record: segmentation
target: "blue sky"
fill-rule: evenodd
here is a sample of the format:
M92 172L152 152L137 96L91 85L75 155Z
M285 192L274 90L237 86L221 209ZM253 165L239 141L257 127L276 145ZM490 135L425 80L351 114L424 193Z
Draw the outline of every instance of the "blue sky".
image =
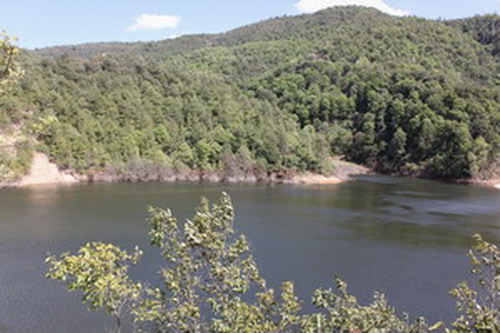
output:
M0 0L2 10L0 14L0 27L19 37L19 45L28 48L102 41L143 41L170 38L184 34L222 32L247 24L278 16L313 12L322 8L334 5L354 4L371 6L395 15L413 15L430 18L456 18L488 13L500 13L500 0L253 0L249 1L225 0L90 0Z

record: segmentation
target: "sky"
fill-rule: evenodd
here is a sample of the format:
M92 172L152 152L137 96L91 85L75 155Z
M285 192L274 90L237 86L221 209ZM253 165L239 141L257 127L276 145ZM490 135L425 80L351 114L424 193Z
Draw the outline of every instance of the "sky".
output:
M500 13L500 0L249 0L245 1L233 0L46 0L0 0L0 28L19 38L18 45L29 49L58 45L63 45L105 41L122 41L126 42L158 40L177 37L184 34L224 32L242 26L278 16L311 13L329 7L341 5L357 5L373 7L390 14L399 16L410 15L429 18L456 18L472 16L477 14Z

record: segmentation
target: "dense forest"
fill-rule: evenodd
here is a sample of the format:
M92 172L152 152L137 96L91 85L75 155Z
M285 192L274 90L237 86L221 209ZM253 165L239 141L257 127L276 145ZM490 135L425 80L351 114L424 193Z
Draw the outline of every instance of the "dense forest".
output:
M371 9L355 7L343 7L321 11L312 15L276 18L221 34L185 36L172 40L144 43L105 43L58 47L22 52L19 62L25 73L18 84L0 96L0 126L6 129L19 126L30 140L21 142L17 157L0 150L0 161L21 171L9 175L18 175L26 170L26 151L33 149L44 151L60 166L80 173L99 172L113 170L121 172L144 169L177 172L200 170L242 174L292 173L306 171L328 174L335 172L330 157L335 156L373 168L380 172L447 179L485 178L498 176L500 161L500 15L491 15L453 21L429 20L412 17L393 17Z

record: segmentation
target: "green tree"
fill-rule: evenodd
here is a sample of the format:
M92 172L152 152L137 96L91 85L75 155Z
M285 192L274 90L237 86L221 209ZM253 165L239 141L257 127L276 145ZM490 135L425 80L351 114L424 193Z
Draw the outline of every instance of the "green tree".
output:
M456 333L491 333L500 332L500 249L495 245L484 241L481 236L476 234L474 237L475 243L469 254L472 268L471 272L477 279L477 284L478 290L472 289L467 282L460 283L451 293L457 300L457 308L462 314L453 324Z
M266 282L261 276L245 236L236 234L234 227L234 210L228 194L223 194L219 202L211 206L204 198L193 218L180 224L169 210L152 207L149 218L151 243L159 249L165 261L160 273L163 282L158 286L152 287L132 281L128 275L129 268L138 261L142 253L137 249L130 254L114 246L100 243L88 243L75 256L67 253L59 257L48 257L49 268L48 277L62 282L70 289L83 292L83 300L92 309L103 308L116 319L117 325L116 333L120 331L123 318L129 315L136 324L148 331L159 333L245 332L250 333L274 332L279 333L303 332L308 333L346 333L351 332L374 333L386 332L403 333L425 333L437 330L443 327L442 323L431 325L422 317L411 321L408 315L400 313L390 305L384 295L375 292L374 301L367 305L360 304L354 296L349 293L345 282L336 277L337 293L330 289L317 289L312 300L317 310L307 313L301 313L301 302L294 293L293 282L283 282L278 295L266 286ZM458 308L463 314L453 324L454 328L447 333L495 333L499 331L500 250L496 246L486 242L476 235L475 244L470 254L473 267L472 273L477 276L480 290L476 291L464 282L451 292L458 300Z
M79 250L77 255L66 253L59 257L51 256L46 259L50 267L47 277L63 282L69 291L77 290L83 293L82 301L88 304L91 310L103 309L116 320L116 326L115 333L120 333L124 316L129 312L129 308L140 296L142 289L141 284L132 282L128 275L129 266L136 264L142 254L137 248L130 254L113 245L93 242L87 244Z
M436 153L435 157L431 159L428 169L432 175L448 178L466 178L472 176L474 167L472 163L474 162L473 149L474 148L472 138L466 125L453 121L447 121L441 129L434 150Z
M261 277L245 236L236 236L234 229L234 211L229 197L223 193L219 203L210 207L208 200L203 200L194 217L183 225L179 224L170 211L157 208L150 208L151 243L159 248L167 263L161 271L164 286L146 290L147 297L137 303L134 313L136 322L150 322L154 324L157 332L258 332L275 331L280 327L286 327L294 321L293 313L298 310L293 293L293 287L289 284L283 285L282 300L281 304L275 299L273 291L265 289L265 280ZM258 302L254 304L242 301L241 296L249 291L252 285L263 291L257 295ZM203 309L212 315L204 319ZM272 316L277 313L277 322Z
M0 34L0 183L7 181L11 181L24 175L28 170L31 163L32 152L31 145L28 138L22 137L14 138L15 142L5 145L8 149L4 149L4 136L5 132L9 136L9 126L14 121L20 121L20 118L15 117L16 107L20 105L11 91L17 88L17 83L23 73L19 65L19 50L14 44L15 38L10 37L4 30ZM7 129L3 131L5 124Z
M387 157L390 161L390 169L400 171L405 164L407 160L406 146L407 142L407 135L401 127L399 127L394 134L388 145Z
M435 331L444 325L440 322L433 325L429 325L424 318L419 318L415 321L411 322L406 314L401 315L397 313L396 309L390 306L386 298L383 294L376 292L374 296L374 301L370 304L365 306L360 304L354 296L348 292L347 284L339 278L335 278L338 293L334 293L332 289L319 289L315 291L313 298L313 304L321 311L303 317L302 326L303 332L311 333L320 332L365 332L369 333L384 332L392 332L421 333Z
M378 150L376 143L375 119L375 115L371 113L367 113L362 116L359 131L354 135L352 148L351 146L350 150L350 154L353 160L358 163L365 163L372 167L376 165L376 158Z
M0 33L0 94L5 92L5 90L11 86L13 82L20 78L23 72L20 68L18 62L17 57L19 53L19 49L15 47L13 43L16 39L11 37L4 31Z

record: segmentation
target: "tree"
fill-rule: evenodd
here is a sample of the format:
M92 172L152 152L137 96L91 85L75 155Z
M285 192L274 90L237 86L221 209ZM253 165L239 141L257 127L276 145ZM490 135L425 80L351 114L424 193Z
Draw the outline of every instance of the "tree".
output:
M25 174L28 170L31 163L31 146L28 139L24 138L15 138L14 144L10 144L4 145L2 135L9 131L8 127L7 131L3 131L4 125L11 125L9 123L14 120L18 120L13 117L14 110L20 105L12 93L7 94L21 76L22 72L18 64L18 55L19 51L13 44L14 39L9 36L4 30L0 34L0 132L0 183L11 181Z
M339 278L335 279L338 292L328 289L317 289L312 300L317 310L307 313L301 313L301 302L295 294L293 283L287 282L282 284L278 295L266 285L251 254L249 244L245 236L236 234L234 227L234 211L229 195L223 194L218 203L213 205L203 199L193 218L181 225L169 210L153 207L149 209L150 237L151 243L159 249L166 263L160 271L162 283L155 287L131 281L127 270L140 259L141 253L137 248L130 254L110 244L90 243L83 247L76 255L64 254L60 257L48 257L49 268L48 277L63 282L69 289L83 291L83 300L92 309L102 308L116 319L117 325L115 332L119 332L123 318L129 315L136 324L148 331L159 333L197 333L210 332L225 333L236 332L259 333L267 332L284 333L300 332L311 333L377 333L381 332L424 333L443 328L443 323L429 324L423 317L411 321L408 315L400 313L390 305L383 294L375 293L373 302L367 305L360 304L354 296L348 292L347 284ZM471 252L473 272L479 279L480 291L476 291L463 282L452 293L458 300L458 309L464 313L454 324L454 330L447 333L493 333L499 331L500 252L497 247L482 240L479 236L475 236L476 243Z
M89 304L90 310L103 309L116 320L116 326L115 333L120 333L123 319L128 312L129 308L140 296L142 289L142 284L132 282L128 275L129 266L136 264L142 254L137 248L130 254L113 245L93 242L87 244L79 250L77 255L64 254L59 257L49 256L46 260L50 267L47 274L48 278L61 281L66 285L69 291L77 290L83 293L82 302Z
M353 160L358 163L365 163L370 166L374 166L375 164L377 152L376 140L375 115L369 112L362 115L360 122L359 131L355 133L353 140L353 144L350 150L350 155Z
M405 164L407 159L406 152L407 136L401 127L398 127L392 138L389 143L387 149L387 156L390 164L389 169L396 170L400 170Z
M159 248L167 263L161 271L164 286L145 290L146 297L137 303L134 313L136 322L152 322L158 332L238 332L244 329L248 332L260 332L271 331L287 326L298 306L292 304L294 299L292 286L285 284L283 289L281 306L274 297L273 291L265 289L265 283L250 252L249 244L244 235L236 236L234 229L234 212L229 196L223 193L219 203L210 207L209 202L204 198L193 219L180 226L169 210L150 208L151 243ZM252 285L263 292L257 294L258 302L254 304L242 301L241 296L249 291ZM282 317L276 323L272 316L277 310ZM212 314L204 319L204 311Z
M324 311L304 316L302 328L304 332L333 332L337 333L350 332L365 332L369 333L382 332L394 332L419 333L430 332L440 328L444 325L440 322L430 326L422 316L413 322L411 322L406 314L401 315L397 313L396 309L390 306L385 296L377 292L374 295L374 299L372 303L366 306L361 305L353 295L349 293L346 282L337 277L335 279L338 291L338 294L334 293L332 289L319 289L315 291L313 298L313 304L319 309Z
M472 163L474 159L473 152L473 141L467 126L454 121L447 121L440 130L439 138L434 149L436 153L428 167L431 174L445 178L453 178L455 179L471 177L474 167Z
M19 54L19 50L13 44L14 38L11 37L4 31L0 33L0 93L2 93L7 89L22 75L22 71L18 65L17 60L17 55Z
M479 234L474 235L475 243L469 254L471 260L472 274L478 278L476 282L480 290L473 290L467 282L460 283L451 293L457 300L457 308L462 314L453 324L457 332L462 333L489 333L500 332L500 250L496 245L485 242Z

